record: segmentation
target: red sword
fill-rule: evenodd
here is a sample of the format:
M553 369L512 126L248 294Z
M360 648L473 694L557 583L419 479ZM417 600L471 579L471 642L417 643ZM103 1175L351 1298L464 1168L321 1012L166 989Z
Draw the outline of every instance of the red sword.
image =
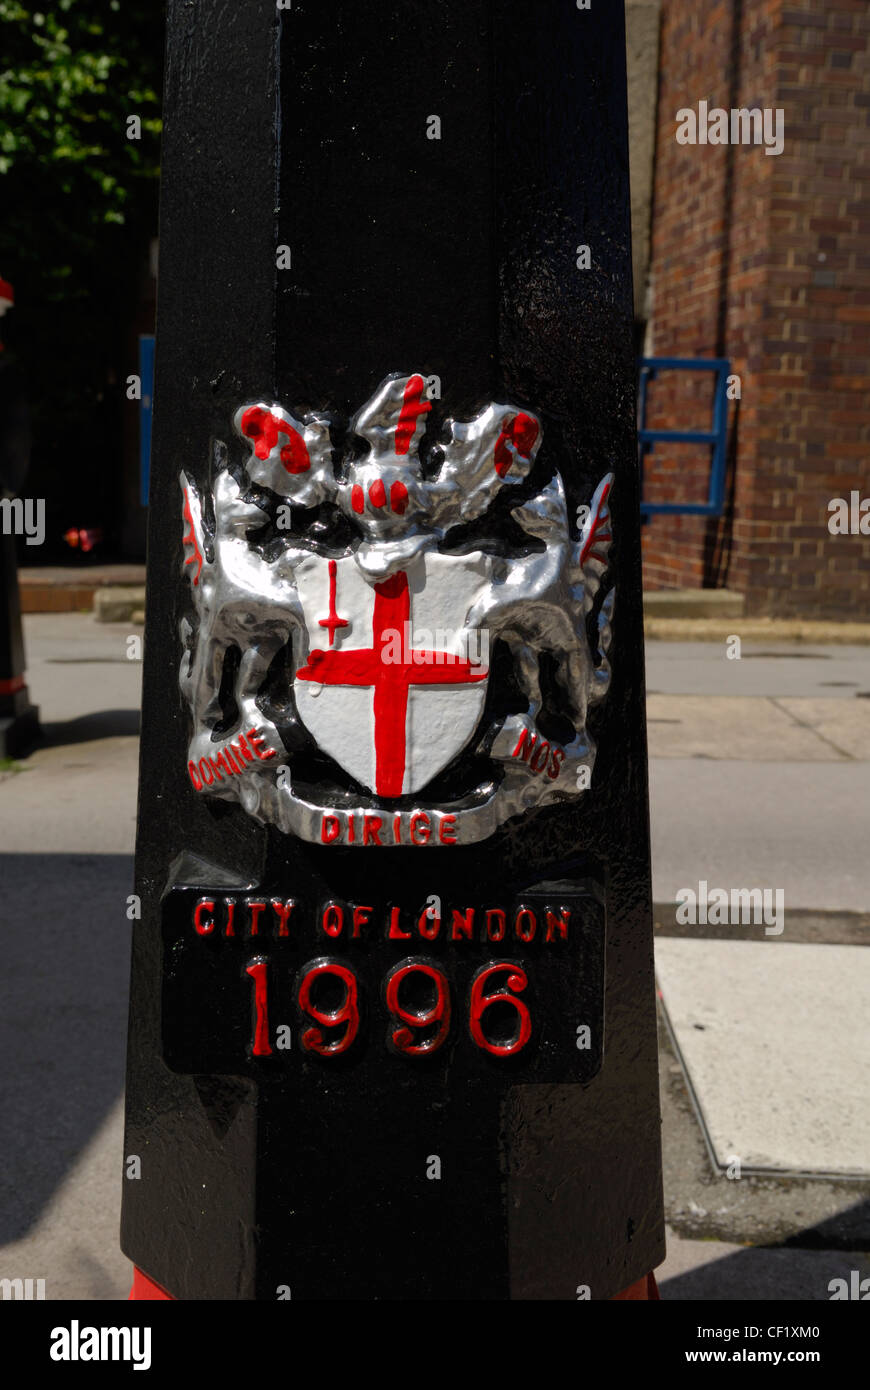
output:
M329 567L329 613L327 618L319 620L319 625L329 629L329 646L333 648L336 629L348 627L348 621L337 616L336 603L337 565L336 560L332 559L328 561Z

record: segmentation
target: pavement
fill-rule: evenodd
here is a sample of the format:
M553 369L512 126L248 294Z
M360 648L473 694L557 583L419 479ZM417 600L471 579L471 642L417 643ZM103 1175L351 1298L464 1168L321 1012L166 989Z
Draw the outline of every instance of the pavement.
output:
M3 971L0 977L0 1034L4 1055L0 1182L0 1277L45 1278L47 1298L121 1299L129 1293L130 1265L119 1249L119 1215L122 1177L123 1095L130 931L125 905L133 880L141 662L127 657L129 625L97 625L89 614L50 613L24 618L30 696L40 707L46 743L12 771L0 769L0 927L3 933Z
M668 1258L657 1274L664 1299L828 1300L833 1278L870 1277L870 1118L866 1033L870 924L870 646L778 642L765 638L729 661L724 642L650 642L647 647L653 872L661 1025L660 1046ZM34 613L25 618L31 696L41 707L47 743L16 768L0 765L0 863L4 969L0 985L0 1036L5 1056L0 1171L0 1277L46 1278L48 1298L121 1299L127 1296L131 1269L117 1247L123 1166L122 1098L130 925L125 912L132 881L141 662L130 655L131 624L96 624L88 613ZM690 889L701 900L715 890L770 890L770 913L754 921L727 920L678 920L677 893Z
M863 645L770 641L742 641L739 659L728 659L728 642L647 642L647 670L653 888L661 1017L661 1064L665 1197L670 1229L668 1261L659 1273L665 1298L829 1298L829 1280L843 1276L840 1263L863 1271L870 1248L870 1054L867 1025L870 997L870 649ZM730 904L734 890L768 892L768 911L751 911L748 895Z
M657 942L656 958L659 984L679 1052L703 1112L703 1121L716 1164L724 1170L738 1161L743 1171L870 1177L866 1083L870 1073L870 950L854 945L664 938Z
M870 795L870 648L782 646L782 650L746 645L740 660L728 660L725 645L647 643L648 723L655 902L673 902L677 891L705 877L710 885L783 887L788 907L863 912L870 910Z

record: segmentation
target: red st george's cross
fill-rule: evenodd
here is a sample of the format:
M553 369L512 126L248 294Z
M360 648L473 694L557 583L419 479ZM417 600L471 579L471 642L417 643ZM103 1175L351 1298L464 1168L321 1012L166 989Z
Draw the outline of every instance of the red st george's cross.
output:
M310 652L308 665L297 671L296 678L321 684L373 687L374 735L376 766L375 790L379 796L401 797L406 767L406 730L409 688L413 685L460 685L476 683L486 679L489 672L448 652L419 649L405 650L405 634L409 632L410 598L406 571L398 571L388 579L374 586L373 643L370 648ZM395 632L401 636L401 660L385 659L384 648Z

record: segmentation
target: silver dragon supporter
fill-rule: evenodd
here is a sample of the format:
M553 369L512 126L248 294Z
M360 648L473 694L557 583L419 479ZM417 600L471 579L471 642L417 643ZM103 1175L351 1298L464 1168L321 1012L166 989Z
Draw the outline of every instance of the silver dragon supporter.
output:
M611 473L599 482L576 540L572 535L563 482L557 470L537 494L508 504L516 543L497 545L486 539L485 520L500 495L524 481L533 467L542 439L540 422L529 410L492 403L467 423L449 419L424 468L420 453L431 405L422 375L389 376L350 422L346 440L363 444L338 459L329 418L313 414L300 421L278 404L243 405L234 416L235 431L250 451L243 468L221 467L208 504L183 472L184 564L193 599L193 617L183 619L180 685L194 723L187 767L196 793L240 801L249 815L309 841L348 844L467 844L487 839L502 823L532 807L581 796L591 779L596 750L586 728L587 711L608 689L613 588L600 596L594 650L586 632L609 561ZM526 709L488 716L489 654L498 640L506 645ZM543 735L540 657L551 656L555 680L550 708L574 734L561 744ZM289 648L293 690L280 717L262 695L270 670L282 649ZM343 519L353 535L348 545L329 524L294 530L294 512ZM330 784L323 757L317 780L298 773L314 746L346 775ZM476 778L455 776L456 796L429 789L451 784L449 769L473 753ZM275 528L277 510L290 504L290 530Z

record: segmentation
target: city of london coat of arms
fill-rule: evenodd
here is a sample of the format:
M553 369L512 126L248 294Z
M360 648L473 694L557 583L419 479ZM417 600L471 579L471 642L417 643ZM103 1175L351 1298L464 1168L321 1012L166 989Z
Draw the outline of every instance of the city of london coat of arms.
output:
M433 846L482 842L510 819L540 805L577 798L590 784L596 751L586 727L588 707L607 691L613 590L602 589L611 542L609 473L573 519L558 470L537 492L524 486L542 443L541 421L523 407L492 403L468 422L449 420L421 458L431 404L423 375L389 376L343 430L320 414L298 420L278 404L245 404L234 414L234 430L249 451L244 463L230 461L223 445L212 490L202 494L182 472L184 571L190 582L194 615L182 620L181 690L194 722L187 760L190 785L200 795L238 801L249 815L316 844Z

